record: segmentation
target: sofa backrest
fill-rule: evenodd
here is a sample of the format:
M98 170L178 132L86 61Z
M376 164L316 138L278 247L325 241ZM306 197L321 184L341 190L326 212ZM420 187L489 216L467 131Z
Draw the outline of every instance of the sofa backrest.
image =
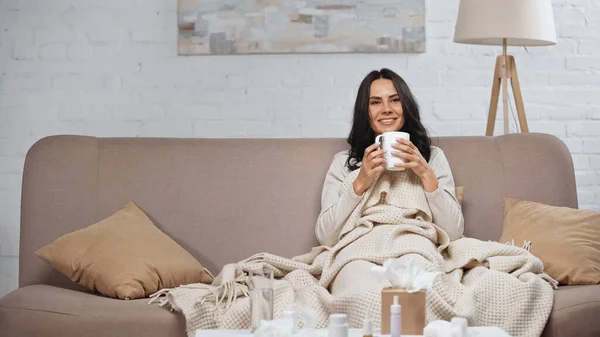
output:
M59 135L42 139L32 146L25 160L22 195L20 262L19 286L42 283L68 287L77 286L35 256L34 251L62 235L85 227L110 215L131 199L154 221L157 226L195 256L205 266L217 274L222 265L265 251L289 257L306 252L317 243L313 229L320 209L320 197L324 177L334 154L347 147L343 139L190 139L168 138L99 138L83 136ZM452 168L456 184L465 188L463 206L467 236L490 240L499 239L503 217L504 195L561 206L578 207L575 180L570 152L558 138L543 134L513 134L499 137L450 137L434 139L434 143L444 150Z

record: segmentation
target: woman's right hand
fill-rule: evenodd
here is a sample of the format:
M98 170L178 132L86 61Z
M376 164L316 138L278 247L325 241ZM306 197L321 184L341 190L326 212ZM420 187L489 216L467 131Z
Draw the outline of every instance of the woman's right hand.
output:
M360 196L367 190L372 183L376 175L384 171L386 162L384 158L384 154L383 150L379 148L379 144L375 143L366 148L359 173L353 184L355 194Z

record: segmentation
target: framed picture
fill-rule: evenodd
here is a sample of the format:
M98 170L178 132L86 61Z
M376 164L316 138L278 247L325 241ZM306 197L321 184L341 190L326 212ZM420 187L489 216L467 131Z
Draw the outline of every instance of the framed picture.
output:
M361 1L335 0L305 1L283 0L178 0L178 51L180 55L251 54L284 53L415 53L424 52L426 44L425 23L425 0L367 0Z

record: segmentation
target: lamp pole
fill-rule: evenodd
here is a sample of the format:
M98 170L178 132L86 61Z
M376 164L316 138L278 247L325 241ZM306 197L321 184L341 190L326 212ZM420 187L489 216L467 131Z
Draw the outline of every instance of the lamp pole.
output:
M508 72L507 44L507 39L503 37L503 63L502 82L503 100L503 104L504 134L509 134L508 113L508 88L507 83L509 75Z

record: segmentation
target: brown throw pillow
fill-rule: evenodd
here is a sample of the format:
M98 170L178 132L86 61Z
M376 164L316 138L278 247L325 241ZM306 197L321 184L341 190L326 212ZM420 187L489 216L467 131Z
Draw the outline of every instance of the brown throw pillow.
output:
M143 298L163 288L168 288L191 283L211 283L214 277L196 259L155 226L149 218L132 202L128 202L123 208L111 216L86 228L62 236L53 242L37 250L36 255L74 281L91 290L112 298L127 299Z
M530 252L537 257L544 263L545 271L562 285L591 284L600 284L600 212L552 206L530 201L526 201L510 198L505 198L504 223L500 243L513 243L518 246L529 247Z

